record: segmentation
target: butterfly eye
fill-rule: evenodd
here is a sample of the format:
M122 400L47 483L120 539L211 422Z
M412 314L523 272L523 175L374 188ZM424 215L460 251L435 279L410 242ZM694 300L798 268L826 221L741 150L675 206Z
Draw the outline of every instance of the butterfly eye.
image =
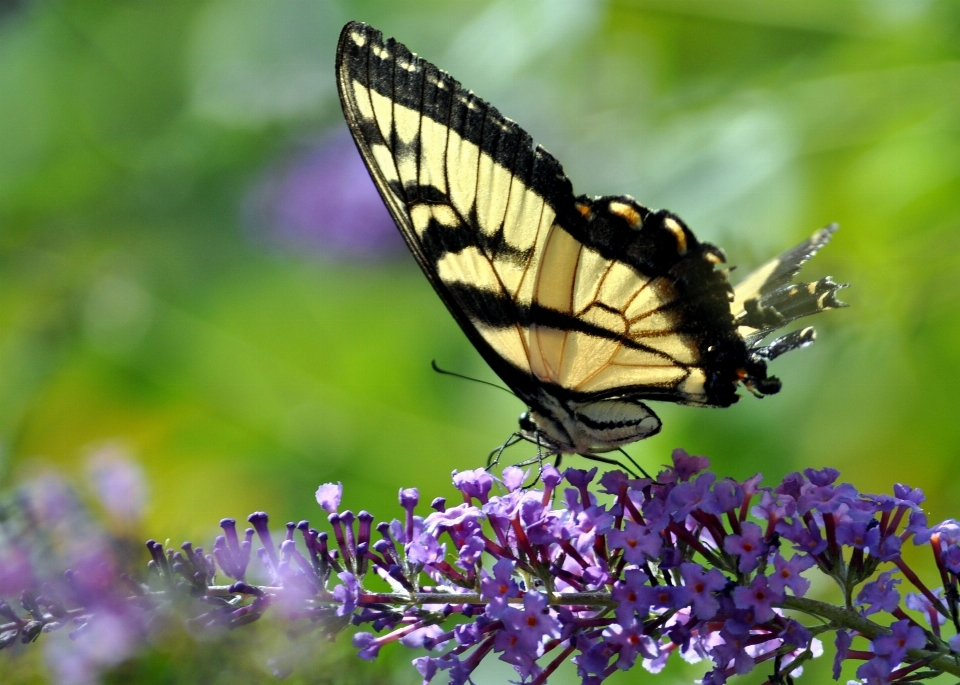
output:
M527 433L533 433L537 431L537 425L529 412L523 412L519 417L519 426L522 432Z

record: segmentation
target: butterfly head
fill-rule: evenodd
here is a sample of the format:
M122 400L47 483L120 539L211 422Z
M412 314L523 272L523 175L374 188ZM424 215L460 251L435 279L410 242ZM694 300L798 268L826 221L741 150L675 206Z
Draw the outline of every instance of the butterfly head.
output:
M519 433L522 438L537 445L549 453L558 454L573 451L570 439L566 434L562 425L550 418L552 412L545 414L535 413L531 411L526 411L519 415Z

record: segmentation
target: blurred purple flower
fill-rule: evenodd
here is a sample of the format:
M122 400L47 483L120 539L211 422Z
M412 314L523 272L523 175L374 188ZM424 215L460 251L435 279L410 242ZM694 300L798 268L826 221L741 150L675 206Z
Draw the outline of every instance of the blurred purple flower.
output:
M34 580L33 568L26 550L15 542L11 541L6 544L0 539L0 597L18 595L33 584Z
M72 515L79 509L80 505L75 493L68 485L61 476L52 472L47 472L23 485L24 499L32 515L41 526L52 528L59 525L68 523Z
M890 667L894 668L906 658L908 649L918 650L924 648L927 642L923 629L915 625L909 620L904 619L895 622L890 626L891 634L879 636L872 641L873 650L876 657L885 659Z
M863 606L862 613L865 616L881 611L892 612L897 608L900 600L900 595L896 588L901 581L892 577L892 571L885 571L878 576L877 580L865 584L853 603L858 606Z
M753 610L756 622L763 623L773 620L775 613L773 609L773 603L783 601L784 593L771 588L766 577L758 574L748 587L738 587L734 589L733 596L735 604L738 608Z
M739 559L738 570L743 573L751 572L759 565L761 558L766 552L767 546L763 539L763 531L756 523L748 522L742 525L743 534L734 534L727 536L724 542L724 550L731 554L738 555Z
M381 644L372 633L360 632L354 635L353 642L353 646L358 649L358 656L365 660L374 660L378 654Z
M769 579L771 588L779 592L783 592L785 588L790 588L795 595L802 597L810 587L810 582L800 575L803 571L813 566L815 562L811 557L803 555L795 555L789 560L785 559L778 553L774 558L774 570Z
M687 479L709 467L710 462L706 457L689 455L686 451L681 448L673 449L672 456L672 460L674 464L674 472L677 478L682 481Z
M610 596L617 604L616 613L620 622L626 624L633 620L635 613L639 613L641 618L645 618L651 606L651 598L646 591L649 587L643 574L639 569L627 569L623 575L623 580L615 582Z
M619 648L619 656L615 666L621 670L629 670L633 665L638 654L648 659L652 659L659 656L656 642L643 632L645 626L634 619L624 625L614 624L604 630L603 635L606 642Z
M343 572L337 575L343 584L334 587L333 596L340 605L337 609L337 614L341 616L348 616L352 614L356 607L359 595L359 581L354 575L348 572Z
M885 660L874 658L859 666L856 673L861 680L868 685L884 685L892 682L891 676L892 668Z
M511 492L521 487L527 472L515 466L508 466L503 469L502 476L502 481L505 488Z
M714 598L712 593L723 589L727 581L721 572L716 569L706 571L697 564L688 562L681 565L680 569L684 582L685 587L691 592L691 597L693 612L696 617L703 620L709 620L720 610L720 603Z
M838 630L835 639L835 646L836 652L833 665L833 680L839 680L841 673L842 665L843 661L847 659L847 654L852 643L852 637L849 631L845 630Z
M131 657L140 645L140 629L128 616L112 613L103 613L88 624L81 639L72 640L62 634L55 640L50 640L45 646L45 660L54 676L53 680L59 685L98 685L103 672Z
M558 620L548 608L547 598L544 594L530 591L523 596L523 610L507 605L499 615L504 625L508 646L503 647L509 651L516 650L535 658L543 654L543 638L558 638L560 634L560 624Z
M429 625L407 634L400 638L399 642L406 647L414 649L426 648L430 649L434 641L436 641L444 635L443 629L437 625Z
M662 546L662 537L655 531L651 531L647 528L631 521L627 521L623 530L612 530L607 537L611 549L624 549L623 557L627 563L639 565L644 563L647 556L654 558L659 557Z
M88 459L86 465L89 478L94 490L109 515L116 521L128 524L136 523L142 516L147 500L147 488L146 481L142 468L128 456L124 449L116 445L108 445L97 450Z
M464 496L467 503L473 498L477 499L482 503L486 503L490 492L494 483L493 477L483 468L479 468L460 472L453 472L452 477L454 486L461 491Z
M319 143L297 153L267 173L264 179L254 188L245 204L249 222L255 225L256 232L269 242L293 250L315 250L319 253L337 258L370 259L398 254L404 252L403 241L346 129L342 127Z
M936 607L927 596L921 593L908 593L904 599L905 606L910 609L921 612L926 620L932 626L935 622L939 627L947 623L948 617L938 611ZM942 601L943 592L941 588L933 590L932 594Z

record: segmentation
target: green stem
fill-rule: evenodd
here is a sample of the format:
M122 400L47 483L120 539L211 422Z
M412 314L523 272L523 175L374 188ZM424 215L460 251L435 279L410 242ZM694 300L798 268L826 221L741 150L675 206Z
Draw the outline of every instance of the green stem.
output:
M780 608L798 611L808 615L829 621L832 629L844 628L856 632L869 639L890 633L889 629L867 619L854 610L807 598L788 596L776 606ZM360 604L388 604L412 606L422 605L463 604L488 604L478 593L423 592L409 593L364 593L360 593ZM616 605L608 591L589 591L572 593L548 593L548 603L553 606L582 606L608 609ZM950 655L945 644L942 651L908 650L911 661L926 660L930 667L960 677L960 658ZM212 586L207 589L208 595L229 596L228 586ZM279 592L282 588L262 587L261 590L268 594ZM509 603L522 603L522 597L509 598Z
M789 596L778 606L785 609L791 609L829 620L838 628L846 628L857 632L870 639L890 633L889 629L865 618L856 612L812 599ZM960 662L957 658L946 653L924 650L908 650L908 654L913 661L927 660L929 665L939 670L960 677Z
M377 603L407 605L436 604L487 604L488 600L482 599L479 593L446 593L423 592L419 593L360 593L360 604L368 604ZM548 593L548 603L553 606L587 606L601 609L615 606L616 602L611 599L609 592L601 591L586 592L562 593ZM523 602L523 597L513 597L506 601L519 604Z

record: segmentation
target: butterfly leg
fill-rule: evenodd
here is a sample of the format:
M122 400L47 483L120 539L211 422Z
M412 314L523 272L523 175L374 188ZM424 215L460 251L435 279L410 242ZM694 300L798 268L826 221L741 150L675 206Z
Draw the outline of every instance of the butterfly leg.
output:
M536 462L538 467L536 476L534 480L527 488L533 488L540 480L543 467L543 460L544 458L542 450L542 445L540 441L540 432L537 430L535 434L536 438L537 453Z
M627 453L621 448L617 448L629 461L644 477L652 480L652 477Z
M490 470L498 464L503 452L508 448L516 444L522 440L523 436L519 433L513 433L502 446L496 449L492 450L488 456L487 461L486 470Z
M616 466L624 470L632 476L636 477L639 475L619 460L590 453L577 453L582 457L586 459Z
M545 459L552 455L550 452L544 453L543 449L543 445L540 440L540 433L535 431L533 440L537 447L537 453L536 457L531 458L514 465L518 468L522 468L529 465L536 464L538 466L536 475L533 481L529 485L522 486L524 490L532 488L539 482L542 474L543 464ZM561 456L558 452L556 464L559 465ZM523 436L526 440L531 438Z
M507 448L512 446L523 440L529 438L518 432L511 435L505 443L500 447L490 452L488 456L486 470L489 471L497 466L503 453ZM537 474L533 482L523 487L525 490L533 487L539 482L544 456L542 453L538 433L536 442L538 449L538 453L536 457L515 464L516 467L521 468L535 463L538 464Z
M522 486L522 490L528 490L536 486L540 482L541 474L541 470L539 467L532 482L527 485ZM529 460L525 463L532 464L535 460Z
M513 465L517 468L523 468L535 464L541 465L542 459L539 457L532 457L532 458L525 460ZM540 480L540 468L538 468L537 472L532 482L526 485L521 486L524 491L535 486Z
M516 466L521 467L535 463L538 463L538 472L536 477L533 482L525 487L526 490L533 487L539 482L542 475L543 466L543 462L551 456L549 452L546 454L541 453L541 445L538 438L537 442L538 452L537 457L524 461ZM554 452L552 456L555 456L554 467L559 470L563 457L563 453L559 452Z

